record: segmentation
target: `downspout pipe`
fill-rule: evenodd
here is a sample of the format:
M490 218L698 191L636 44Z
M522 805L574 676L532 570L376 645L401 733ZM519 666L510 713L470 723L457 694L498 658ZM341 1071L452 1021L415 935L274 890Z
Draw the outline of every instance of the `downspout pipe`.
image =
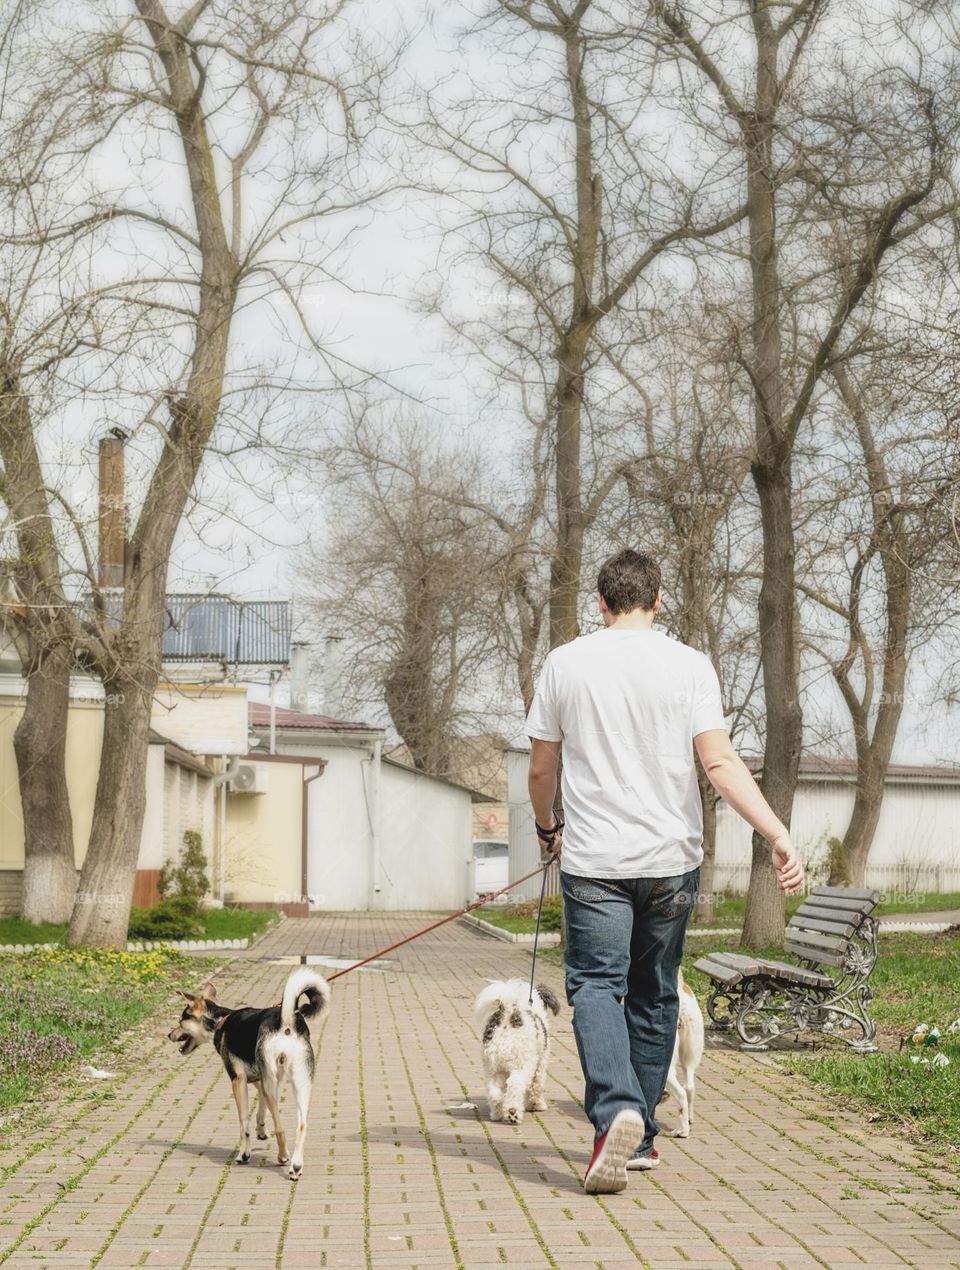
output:
M213 777L213 784L218 794L219 802L217 856L214 878L214 894L223 904L224 894L223 843L226 823L226 798L227 784L236 775L240 765L240 755L222 756L225 769Z
M368 815L370 831L370 871L368 908L379 909L381 861L381 816L380 812L381 786L382 740L375 740L373 744L371 754L371 775L368 790Z

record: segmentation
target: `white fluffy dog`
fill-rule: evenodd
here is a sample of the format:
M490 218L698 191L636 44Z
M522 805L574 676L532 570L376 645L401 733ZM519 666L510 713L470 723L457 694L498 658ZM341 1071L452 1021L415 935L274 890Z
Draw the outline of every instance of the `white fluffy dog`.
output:
M525 1110L542 1111L547 1109L545 1088L549 1050L549 1011L557 1015L561 1006L557 997L547 986L537 984L530 1001L530 983L520 980L491 982L478 996L474 1006L476 1026L482 1037L482 1050L491 1119L520 1125Z
M667 1136L685 1138L689 1136L693 1110L695 1087L695 1075L704 1053L704 1022L701 1009L693 990L686 984L680 971L678 977L680 1005L676 1041L663 1098L670 1097L678 1104L679 1116L677 1125L671 1130L664 1131Z

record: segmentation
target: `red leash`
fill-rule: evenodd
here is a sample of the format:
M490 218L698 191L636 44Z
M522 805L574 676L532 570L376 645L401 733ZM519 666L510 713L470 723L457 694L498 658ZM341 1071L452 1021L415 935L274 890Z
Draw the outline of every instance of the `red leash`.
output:
M470 904L464 908L401 940L327 977L327 982L331 982L339 977L359 968L412 941L464 915L473 909L482 906L540 873L545 872L553 862L553 859L494 893Z

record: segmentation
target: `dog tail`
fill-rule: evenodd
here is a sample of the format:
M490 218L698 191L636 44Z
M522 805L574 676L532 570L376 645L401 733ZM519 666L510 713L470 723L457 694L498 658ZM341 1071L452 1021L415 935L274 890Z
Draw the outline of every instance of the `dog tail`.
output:
M312 968L300 967L292 972L288 978L284 987L281 1006L281 1025L291 1029L294 1025L294 1015L297 1011L305 1020L317 1016L327 1007L330 996L330 987L326 980ZM307 1002L298 1008L298 1002L302 996L306 996Z

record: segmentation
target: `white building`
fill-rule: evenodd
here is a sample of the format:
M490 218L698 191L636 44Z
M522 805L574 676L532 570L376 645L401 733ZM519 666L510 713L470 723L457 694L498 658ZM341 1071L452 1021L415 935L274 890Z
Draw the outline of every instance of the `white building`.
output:
M227 794L224 846L225 902L281 906L291 913L324 910L449 910L466 904L473 895L472 804L486 796L455 783L427 775L383 756L383 729L265 704L249 703L250 732L259 742L241 761L256 771L261 793ZM276 753L268 752L272 732Z

